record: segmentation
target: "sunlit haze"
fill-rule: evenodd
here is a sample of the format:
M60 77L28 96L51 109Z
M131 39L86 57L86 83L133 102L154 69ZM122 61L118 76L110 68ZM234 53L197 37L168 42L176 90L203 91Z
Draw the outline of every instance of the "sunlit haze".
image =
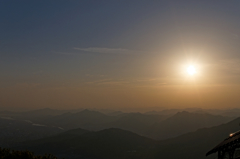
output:
M102 108L133 111L178 108L217 108L222 109L239 107L240 100L239 96L240 90L240 47L239 42L240 38L240 19L239 1L181 1L177 0L163 1L58 1L13 1L0 1L0 18L1 24L0 35L0 103L1 109L31 109L48 107L59 109Z
M0 153L0 158L6 158L51 159L191 159L240 159L240 39L240 0L62 0L0 0Z

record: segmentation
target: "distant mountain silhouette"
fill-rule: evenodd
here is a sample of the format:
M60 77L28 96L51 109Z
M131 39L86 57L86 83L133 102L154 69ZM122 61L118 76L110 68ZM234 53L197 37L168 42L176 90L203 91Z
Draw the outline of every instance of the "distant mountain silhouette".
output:
M194 109L190 111L198 111L198 113L188 112L179 112L173 115L163 115L155 114L157 112L151 112L154 114L131 113L126 113L118 112L114 115L109 115L96 111L86 109L76 113L76 111L72 112L66 112L66 111L50 109L47 108L38 110L19 113L5 114L2 117L23 120L27 120L41 125L45 125L49 127L54 127L65 130L80 128L84 129L97 131L109 128L119 128L125 130L131 131L138 134L151 138L156 139L165 139L175 137L201 128L215 126L227 122L233 118L216 115L211 115L206 113L200 109ZM167 114L177 111L177 109L169 110L161 111ZM53 132L50 129L49 132Z
M145 113L145 114L149 114L150 115L154 114L157 115L155 114L160 115L165 115L170 116L175 114L180 111L183 111L180 109L164 109L166 110L158 111L150 111Z
M149 129L151 125L158 123L165 119L165 117L161 115L149 115L138 113L128 113L120 116L118 119L113 122L106 124L106 127L113 128L118 128L131 131L136 133L144 135L144 132Z
M20 112L8 111L2 111L0 112L0 116L4 116L11 117L15 119L22 120L29 120L36 123L36 122L38 123L42 121L52 117L53 116L60 115L64 113L69 112L69 110L60 110L48 108L44 108L42 109L27 111Z
M210 127L222 124L227 122L231 120L232 118L220 116L218 115L214 115L203 113L190 113L186 111L182 111L184 112L179 112L173 116L168 118L165 120L152 126L149 129L146 133L149 137L156 139L165 139L175 137L189 132L194 131L200 128Z
M233 109L227 110L221 113L221 115L226 116L239 117L240 115L240 109L234 108L236 109Z
M151 111L144 113L147 114L151 114L166 115L171 116L177 113L182 111L186 111L192 113L206 113L214 115L219 115L231 117L239 117L240 115L240 110L239 108L229 109L210 109L194 108L188 108L184 109L167 109L160 111Z
M68 110L60 110L48 108L44 108L42 109L34 110L22 112L22 114L27 115L25 114L30 115L30 114L33 115L38 115L36 116L43 115L59 115L66 112Z
M141 135L155 139L165 139L178 136L188 132L194 131L200 128L215 126L229 121L233 118L216 115L213 115L201 112L202 113L190 113L185 111L179 112L172 116L168 116L153 114L151 115L139 113L125 113L120 115L114 116L104 114L97 111L92 111L87 109L77 113L72 113L68 112L60 115L52 116L41 121L43 124L50 125L63 128L66 130L80 128L97 131L109 128L118 128L134 132Z
M63 128L67 129L82 128L90 130L98 130L103 129L102 123L103 124L108 123L114 121L115 119L115 117L106 115L102 113L95 111L91 111L87 109L77 113L65 113L60 115L54 116L44 121L43 122L47 124L63 127Z
M18 144L21 142L28 140L32 140L41 138L58 133L63 132L63 130L57 127L53 127L37 124L30 122L32 121L16 120L12 118L3 117L1 118L0 119L0 138L1 142L0 143L0 147L7 147Z
M142 159L146 158L151 159L157 159L161 158L174 159L178 158L189 159L193 158L196 159L204 159L206 153L224 139L232 132L239 130L240 117L234 120L225 124L209 128L205 128L173 138L161 141L158 141L147 138L128 131L114 128L104 130L96 132L91 132L80 129L73 130L50 137L29 142L24 145L20 146L20 149L28 149L37 153L52 153L62 157L67 157L70 159L78 158L99 159L125 158L126 159ZM212 155L207 158L213 158L216 156Z

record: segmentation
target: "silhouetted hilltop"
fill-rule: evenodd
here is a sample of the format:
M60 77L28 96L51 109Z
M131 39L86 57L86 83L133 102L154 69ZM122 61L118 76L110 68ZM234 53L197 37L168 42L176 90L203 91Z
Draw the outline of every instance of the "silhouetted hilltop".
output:
M111 122L115 120L115 117L106 115L102 113L95 111L91 111L87 109L77 113L65 113L60 115L54 116L42 122L44 122L44 123L58 126L62 127L66 129L82 128L90 130L98 130L103 128L102 125L103 124Z
M240 115L240 109L237 108L233 109L227 110L221 113L221 115L226 116L239 117Z
M152 131L148 131L149 133L149 137L157 139L164 139L173 137L193 131L194 131L200 128L210 127L222 124L227 122L231 120L231 118L218 115L213 115L205 113L192 113L185 111L181 112L179 112L163 121L154 125L149 129Z
M160 122L165 119L165 117L161 115L150 115L138 113L128 113L120 116L118 119L113 122L106 124L106 127L113 128L118 128L135 132L136 133L144 135L145 131L148 130L149 130L150 126L156 123Z
M201 128L215 126L227 122L231 118L216 115L212 115L205 113L179 112L174 115L170 116L155 114L129 113L119 113L122 115L107 115L103 113L97 111L89 110L83 110L79 112L66 112L59 115L45 115L50 112L58 111L53 109L40 109L42 110L30 111L28 113L34 113L29 115L28 116L27 112L21 113L14 113L10 117L8 113L1 116L3 125L1 129L0 137L1 141L0 146L10 146L29 139L36 139L72 129L80 128L93 131L97 131L110 128L117 128L125 130L131 131L140 135L155 139L165 139L175 137L181 135L185 133L191 132ZM195 109L191 110L195 112Z
M103 130L95 132L78 129L68 131L60 134L45 138L25 143L26 144L20 146L21 149L28 149L37 153L43 154L44 153L51 153L61 157L67 157L70 159L76 158L101 159L123 158L128 159L137 159L141 158L156 159L162 158L173 159L179 158L188 159L194 158L195 159L204 159L206 153L224 139L231 133L239 130L240 117L234 120L225 124L209 128L205 128L170 139L158 141L144 137L129 131L113 128ZM207 158L214 158L214 155ZM179 113L180 117L183 113Z
M161 115L165 115L170 116L175 114L180 111L182 110L180 109L164 109L166 110L158 111L150 111L145 113L145 114L149 114L150 115L154 114L157 115L155 114Z
M66 130L80 128L97 131L109 128L118 128L131 131L154 139L165 139L178 136L201 128L214 126L230 121L231 117L225 117L217 115L213 115L205 113L192 113L185 111L176 113L175 115L169 117L164 115L152 114L153 115L138 113L126 113L116 116L107 115L97 111L87 110L88 109L75 113L70 113L70 112L59 115L53 116L40 121L44 124L63 128Z
M60 110L48 108L44 108L42 109L34 110L22 112L22 114L27 115L25 114L30 115L28 114L37 115L58 115L66 112L68 110Z

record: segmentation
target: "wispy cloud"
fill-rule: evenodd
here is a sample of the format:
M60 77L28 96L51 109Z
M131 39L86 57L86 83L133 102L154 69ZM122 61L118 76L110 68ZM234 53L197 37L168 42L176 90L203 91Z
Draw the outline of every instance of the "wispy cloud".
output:
M101 79L103 80L99 80L88 82L86 82L86 84L90 84L103 85L122 85L129 84L129 81L124 80L120 80L106 79Z
M88 84L93 85L91 84L98 85L120 85L125 86L142 87L148 87L155 86L153 87L159 86L163 86L168 84L165 82L164 83L162 79L154 79L151 78L147 79L104 79L98 80L87 82L85 83Z
M125 49L121 48L102 48L96 47L82 48L78 48L76 47L73 49L81 51L96 53L109 54L127 54L135 51L132 50Z
M75 47L70 51L65 52L59 51L51 51L56 54L67 55L75 55L91 53L92 54L133 54L137 52L141 52L139 51L134 50L119 48L103 48L97 47L81 48Z

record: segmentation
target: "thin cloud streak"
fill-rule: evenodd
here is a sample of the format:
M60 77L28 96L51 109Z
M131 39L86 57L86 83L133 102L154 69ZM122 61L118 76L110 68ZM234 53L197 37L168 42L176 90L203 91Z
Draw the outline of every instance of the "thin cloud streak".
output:
M134 52L133 50L124 49L122 48L100 48L96 47L84 48L78 48L76 47L73 49L81 51L96 53L109 54L128 54Z
M95 47L83 48L79 48L75 47L72 49L76 50L74 52L70 51L69 52L65 52L53 51L53 53L65 55L75 55L91 53L94 54L133 54L137 52L141 52L139 51L132 50L120 48L103 48Z
M154 86L164 86L168 84L164 81L160 79L154 79L150 78L148 79L142 79L138 80L134 79L104 79L98 80L87 82L85 82L85 84L94 85L119 85L126 86L130 87L128 86L138 87L142 87L147 86L145 87Z

